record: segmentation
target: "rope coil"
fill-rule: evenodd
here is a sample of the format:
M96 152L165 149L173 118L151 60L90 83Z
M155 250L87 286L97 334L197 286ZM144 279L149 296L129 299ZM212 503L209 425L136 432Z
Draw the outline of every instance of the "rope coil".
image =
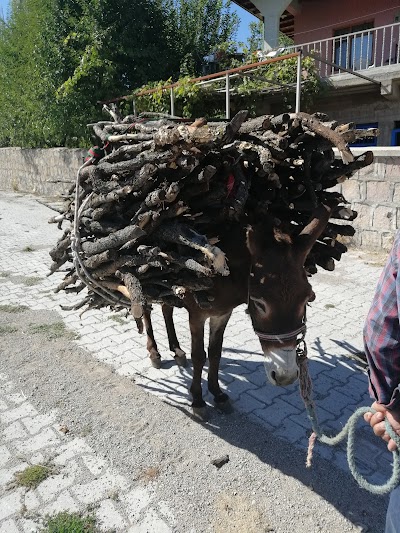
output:
M303 347L298 349L298 361L299 371L300 393L305 405L308 417L310 420L313 431L310 437L306 463L307 467L311 467L312 454L316 439L321 442L330 446L335 446L347 437L347 459L352 476L356 480L360 487L376 495L384 495L390 492L400 484L400 437L394 431L387 419L385 419L385 427L388 434L395 442L398 449L392 452L393 458L393 468L391 477L382 485L373 484L367 481L360 473L357 468L355 456L356 426L358 419L368 412L377 412L369 407L360 407L352 414L341 431L337 435L330 437L324 434L319 425L316 412L315 404L312 398L312 384L308 369L307 348L303 340Z
M81 255L81 250L80 246L81 242L79 229L81 216L85 207L90 200L93 193L89 194L81 204L80 200L80 176L82 169L92 164L96 161L91 157L85 161L77 171L75 187L75 194L74 217L73 224L71 230L71 249L73 258L73 262L77 275L85 285L112 305L130 306L130 302L117 295L106 288L100 283L92 277L84 265Z

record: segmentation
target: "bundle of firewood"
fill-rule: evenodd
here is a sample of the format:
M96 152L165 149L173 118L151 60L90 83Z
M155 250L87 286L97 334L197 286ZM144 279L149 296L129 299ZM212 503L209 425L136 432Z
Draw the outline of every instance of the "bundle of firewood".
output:
M200 307L210 306L214 276L229 275L229 267L217 242L220 232L231 224L260 223L272 216L276 223L290 226L293 232L300 232L319 202L336 203L332 217L339 223L329 223L307 259L306 268L309 274L316 273L317 265L332 271L335 263L347 249L337 236L353 236L354 228L342 221L352 221L357 215L338 192L327 191L373 161L372 152L354 158L347 145L364 136L378 133L356 130L354 124L341 125L320 113L310 115L303 113L274 116L267 115L247 120L247 111L241 111L229 122L208 122L200 118L193 123L173 118L147 115L100 122L92 125L100 145L89 152L90 156L78 172L76 182L67 195L62 213L51 220L61 227L64 221L69 222L61 238L50 253L53 261L50 273L66 268L66 276L56 291L78 292L87 287L88 293L81 303L69 308L110 306L115 309L128 306L136 319L142 316L143 307L152 302L162 302L176 306L181 305L183 297L190 291ZM338 150L339 158L335 158L334 147Z

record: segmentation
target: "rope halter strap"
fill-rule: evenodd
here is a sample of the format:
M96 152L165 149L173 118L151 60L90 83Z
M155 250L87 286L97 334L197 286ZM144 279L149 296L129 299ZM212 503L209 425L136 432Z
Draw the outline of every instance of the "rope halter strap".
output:
M296 339L299 335L303 336L297 341L299 342L303 341L306 331L306 325L304 322L299 328L290 332L281 334L268 334L255 330L256 335L258 336L260 340L270 341L274 341L282 343L289 340Z

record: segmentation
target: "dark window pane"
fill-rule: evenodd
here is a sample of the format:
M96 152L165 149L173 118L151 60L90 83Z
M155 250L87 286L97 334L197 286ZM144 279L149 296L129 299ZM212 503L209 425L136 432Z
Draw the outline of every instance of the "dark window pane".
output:
M365 30L373 29L373 21L359 25L338 29L334 31L334 36L338 37L334 43L334 62L338 65L355 70L367 69L372 64L373 50L373 33Z

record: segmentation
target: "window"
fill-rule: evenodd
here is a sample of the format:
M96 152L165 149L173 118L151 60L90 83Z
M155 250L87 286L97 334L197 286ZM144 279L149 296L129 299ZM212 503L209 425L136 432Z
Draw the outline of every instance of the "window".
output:
M394 124L394 129L392 130L391 139L391 146L400 146L400 121L395 121Z
M370 136L372 137L366 137L357 141L357 142L349 144L351 148L352 147L366 147L377 146L377 137ZM366 130L372 128L377 129L378 127L378 122L373 122L375 123L368 123L356 124L356 129L364 129Z
M373 22L344 28L334 31L334 37L336 37L334 44L334 63L343 67L354 70L360 70L368 68L372 64L373 50L373 32L369 31L373 26Z

